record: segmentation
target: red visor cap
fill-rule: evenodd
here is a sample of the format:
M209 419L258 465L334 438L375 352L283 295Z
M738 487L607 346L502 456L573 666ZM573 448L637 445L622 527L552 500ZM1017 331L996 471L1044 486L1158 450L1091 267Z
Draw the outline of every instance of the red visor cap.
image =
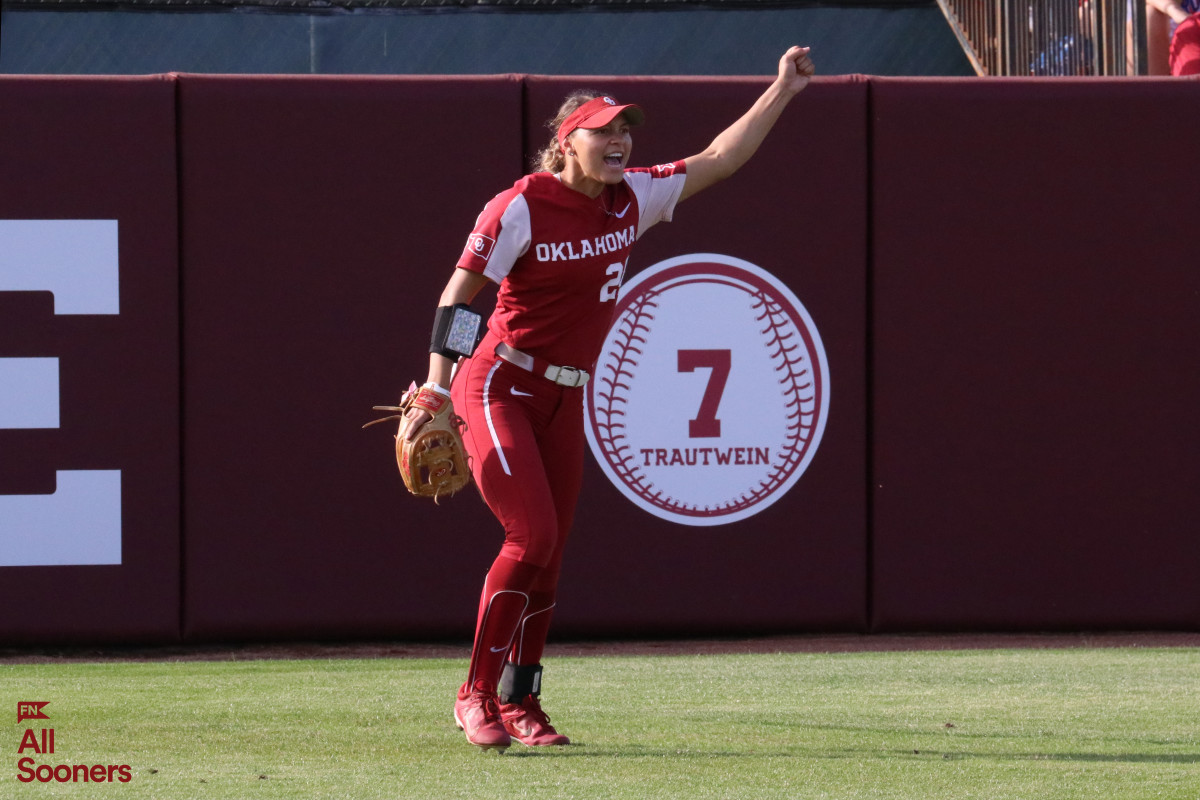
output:
M557 136L560 148L565 150L565 140L576 128L594 129L604 127L619 115L624 113L629 123L634 126L642 124L645 115L642 109L634 104L620 105L612 96L599 96L580 106L567 117L559 128Z

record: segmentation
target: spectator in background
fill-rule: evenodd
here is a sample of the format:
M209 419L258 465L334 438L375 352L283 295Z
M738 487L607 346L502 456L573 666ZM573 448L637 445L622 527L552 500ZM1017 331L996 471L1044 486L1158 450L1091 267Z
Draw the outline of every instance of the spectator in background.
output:
M1200 74L1200 0L1147 0L1147 32L1151 74L1192 75Z

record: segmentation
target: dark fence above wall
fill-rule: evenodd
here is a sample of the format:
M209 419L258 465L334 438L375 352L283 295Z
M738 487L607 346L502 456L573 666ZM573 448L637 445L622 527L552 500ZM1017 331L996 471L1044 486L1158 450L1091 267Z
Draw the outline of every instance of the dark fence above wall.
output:
M471 4L354 7L313 2L266 6L189 1L185 3L5 3L0 74L146 74L174 72L230 74L488 74L771 75L780 54L793 44L811 45L820 74L931 75L971 75L971 66L935 4L682 4L523 5L516 8Z
M502 12L535 10L542 11L568 11L580 9L621 10L683 10L691 8L758 9L794 8L820 6L835 7L931 7L936 0L501 0L5 0L4 5L15 8L97 9L194 11L205 9L255 8L306 13L335 13L359 11L416 10L430 11L464 9L481 9Z

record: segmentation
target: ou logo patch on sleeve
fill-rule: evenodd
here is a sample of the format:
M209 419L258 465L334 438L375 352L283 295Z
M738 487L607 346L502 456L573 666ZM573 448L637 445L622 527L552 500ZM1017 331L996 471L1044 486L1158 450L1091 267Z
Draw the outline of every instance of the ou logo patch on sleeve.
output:
M495 240L485 235L472 233L468 238L466 249L468 253L477 256L486 262L489 259L495 244Z
M669 259L643 271L624 286L592 380L588 385L586 432L591 449L605 474L628 499L646 511L668 521L692 526L714 526L743 520L772 505L794 486L813 460L824 431L829 409L829 370L823 345L811 317L793 293L770 273L746 261L722 255L696 254Z

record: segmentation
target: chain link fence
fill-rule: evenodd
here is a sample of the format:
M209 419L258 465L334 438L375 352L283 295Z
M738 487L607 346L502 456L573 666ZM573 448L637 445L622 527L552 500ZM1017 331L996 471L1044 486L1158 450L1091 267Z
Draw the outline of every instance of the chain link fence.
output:
M171 72L262 74L482 74L511 73L601 75L761 75L773 73L778 56L792 44L812 45L819 74L927 75L971 75L971 66L934 1L889 3L701 2L678 0L527 0L469 2L441 0L95 0L4 0L0 74L141 74Z
M725 8L756 9L800 8L821 6L894 8L931 6L934 0L775 0L4 0L0 5L8 8L98 10L155 10L194 11L235 8L262 9L310 13L376 10L436 10L565 11L584 8L606 10Z

